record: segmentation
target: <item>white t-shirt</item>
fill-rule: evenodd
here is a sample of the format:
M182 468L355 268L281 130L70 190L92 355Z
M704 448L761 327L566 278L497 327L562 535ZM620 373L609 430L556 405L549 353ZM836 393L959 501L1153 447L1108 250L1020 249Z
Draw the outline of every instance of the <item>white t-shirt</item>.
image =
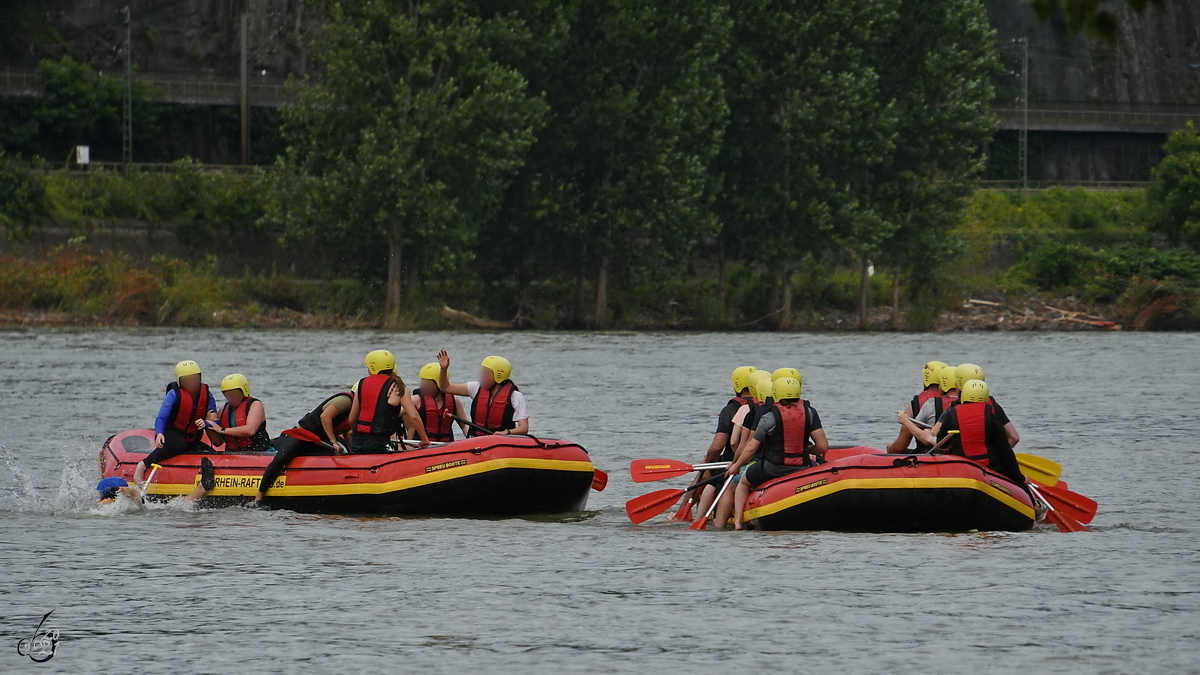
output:
M742 405L735 414L732 421L734 427L730 440L730 446L736 448L739 444L743 435L749 432L747 425L749 423L747 419L750 409L750 405Z
M528 418L526 403L522 393L518 390L514 390L511 395L511 401L513 408L513 421L516 422ZM467 382L468 394L468 398L473 400L481 387L478 381Z
M914 420L931 427L939 421L935 415L936 410L935 405L935 398L931 398L924 403ZM950 397L957 400L957 396Z

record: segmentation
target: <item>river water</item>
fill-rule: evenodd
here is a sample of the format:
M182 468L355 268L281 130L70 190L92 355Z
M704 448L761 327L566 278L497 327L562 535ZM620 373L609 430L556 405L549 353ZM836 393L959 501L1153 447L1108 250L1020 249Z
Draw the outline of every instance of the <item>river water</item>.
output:
M0 672L127 673L462 672L839 672L1200 672L1200 463L1197 459L1200 336L1193 334L975 334L897 335L419 333L181 330L46 330L0 330L0 640ZM326 396L360 377L362 355L372 348L391 348L408 378L444 346L463 380L489 352L508 355L530 407L533 433L579 441L612 477L607 491L593 494L586 514L526 520L368 519L170 506L114 515L94 509L95 455L104 438L122 429L150 426L175 361L195 357L213 384L229 372L244 372L266 407L273 436ZM1091 532L1066 535L1048 528L1020 534L903 535L695 532L671 525L630 526L622 504L636 495L685 482L634 485L627 464L638 457L698 458L708 444L734 365L798 366L832 443L882 444L895 435L894 414L917 390L920 366L929 359L978 362L1023 436L1020 449L1061 461L1071 488L1101 503ZM42 665L17 655L15 645L51 609L46 625L62 633L57 655Z

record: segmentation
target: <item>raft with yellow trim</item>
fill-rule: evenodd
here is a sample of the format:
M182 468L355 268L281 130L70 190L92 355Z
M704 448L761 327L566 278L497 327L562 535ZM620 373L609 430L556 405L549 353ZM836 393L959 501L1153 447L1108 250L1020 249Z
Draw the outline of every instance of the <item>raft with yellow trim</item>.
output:
M887 454L880 450L859 446L853 449L831 449L828 462L765 483L749 493L744 519L761 530L818 530L896 533L919 532L1008 531L1031 530L1035 517L1033 502L1023 488L974 461L951 455L915 455Z
M585 449L572 442L520 436L490 436L466 439L424 449L375 454L296 456L266 493L265 506L309 513L357 515L460 515L503 516L584 511L595 469ZM179 455L163 462L147 492L150 497L167 498L191 493L199 482L201 459L207 456L214 463L216 486L204 499L217 505L244 502L256 494L263 471L275 453L229 453L213 450ZM100 452L101 476L121 476L132 483L133 469L151 450L154 432L138 428L118 434L106 440Z

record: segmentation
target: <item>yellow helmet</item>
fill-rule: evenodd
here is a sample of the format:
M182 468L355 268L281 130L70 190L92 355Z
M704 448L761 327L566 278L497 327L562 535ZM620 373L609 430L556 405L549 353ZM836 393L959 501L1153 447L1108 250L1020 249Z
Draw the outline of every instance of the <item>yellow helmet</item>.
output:
M431 380L439 383L441 370L440 364L436 362L432 362L424 365L419 372L419 378Z
M374 350L367 354L363 362L367 366L368 372L372 375L376 375L383 371L394 371L396 366L394 355L389 350Z
M785 377L791 377L802 383L803 381L801 373L796 368L784 367L775 370L772 374L772 380L776 381Z
M193 360L185 360L176 364L175 369L175 376L178 383L185 376L201 374L201 369L198 363Z
M923 386L928 387L933 384L940 384L940 374L943 369L947 367L946 363L938 361L930 361L924 365L923 372Z
M792 377L784 377L774 381L773 386L773 395L776 401L796 400L801 398L802 388L801 382L797 379Z
M972 379L966 381L962 386L960 390L960 402L965 403L984 403L988 401L989 397L989 390L988 385L982 380Z
M221 392L240 389L246 397L250 397L250 386L246 376L237 373L228 375L221 380Z
M984 370L977 365L968 363L959 365L955 370L956 376L956 382L961 392L962 385L966 382L973 379L985 381L985 377Z
M735 394L740 395L743 390L751 387L752 381L749 377L759 369L751 366L742 366L734 369L731 375L731 380Z
M503 357L497 356L487 356L481 363L482 367L492 370L494 382L500 383L510 379L512 372L512 366L509 360Z
M756 398L760 401L765 401L769 398L773 398L773 387L774 383L770 377L760 378L756 385ZM758 371L762 373L766 371Z
M750 374L749 381L750 381L752 390L755 390L761 380L763 379L772 380L771 375L767 370L756 370Z
M953 389L957 389L957 379L956 368L948 365L939 372L940 387L943 393L948 392Z
M352 386L351 389L352 394L357 395L357 394L359 387L359 382L356 381Z

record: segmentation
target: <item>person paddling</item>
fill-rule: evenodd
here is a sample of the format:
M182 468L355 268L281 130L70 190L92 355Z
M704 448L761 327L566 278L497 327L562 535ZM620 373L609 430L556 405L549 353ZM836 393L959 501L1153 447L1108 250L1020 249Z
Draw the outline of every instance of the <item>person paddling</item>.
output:
M1001 423L1004 427L1010 446L1015 448L1020 441L1020 436L1004 410L994 398L989 395L988 402L992 409L992 413ZM958 384L960 387L967 381L975 379L986 383L984 370L980 366L968 363L960 365L955 369Z
M420 440L420 447L427 447L430 443L407 388L402 379L396 372L395 358L389 350L376 350L367 354L364 360L369 375L358 382L349 419L351 430L351 453L377 453L390 452L392 438L404 439L406 426L415 430Z
M828 441L818 414L808 401L801 398L802 386L800 381L792 377L784 377L775 381L773 387L773 403L767 405L760 419L752 439L743 446L734 462L725 472L728 477L737 476L743 465L748 468L738 483L735 495L734 512L735 529L743 529L743 517L745 502L750 490L770 480L784 476L812 465L812 456L822 457L829 449Z
M480 380L456 384L451 383L449 379L450 358L447 351L441 350L437 355L440 370L439 383L442 393L453 396L465 396L470 398L470 419L476 425L486 429L494 435L523 435L529 433L529 421L525 398L511 379L512 365L507 359L497 356L489 356L481 361ZM484 433L476 429L470 431L469 436L480 436Z
M916 417L927 401L942 394L940 379L941 371L948 366L944 362L936 361L930 361L925 364L922 370L923 390L912 398L905 412L909 417ZM897 437L893 442L888 444L886 449L890 453L904 453L908 451L912 436L902 424Z
M441 365L437 362L431 362L422 367L419 373L420 383L413 395L413 402L421 419L430 440L436 442L449 442L454 440L454 416L467 419L461 403L455 396L444 394L441 389ZM468 429L460 423L464 436Z
M990 403L989 388L983 380L973 379L962 384L960 401L945 412L931 430L918 429L910 422L914 436L918 436L927 444L940 443L949 436L953 436L944 446L946 453L964 457L979 463L1000 474L1019 485L1024 485L1026 481L1009 441L1005 426ZM953 435L948 433L955 430L959 432Z
M194 360L184 360L175 365L175 380L168 385L155 425L154 449L136 465L134 472L134 483L141 486L146 469L152 464L159 463L186 452L201 452L204 447L203 440L207 421L216 419L216 403L207 385L202 382L201 367ZM220 438L210 431L209 441L216 444Z
M235 373L227 376L221 381L221 391L226 400L216 420L206 421L207 428L213 431L224 440L225 451L234 453L257 452L268 452L271 448L271 440L267 432L265 408L260 400L251 396L249 382L244 375Z
M271 440L276 452L274 458L264 471L254 502L261 503L270 488L284 469L297 456L327 455L348 452L343 443L343 438L350 428L349 419L357 384L350 391L338 392L328 397L298 421L297 427L312 433L334 449L330 449L318 444L283 435Z
M705 462L723 461L732 462L739 448L752 434L758 413L766 399L761 396L760 392L770 393L772 376L771 372L744 365L734 370L731 379L736 396L729 400L718 416L718 428L705 457ZM721 485L707 485L694 495L700 514L707 513ZM720 520L722 512L719 504L714 522L725 524L729 514L724 512L725 520ZM695 480L706 480L715 473L703 472ZM735 410L727 424L723 421L731 409ZM732 493L727 489L728 501L732 504ZM741 384L748 385L739 390ZM723 494L722 503L727 500Z
M898 413L898 422L900 417L915 419L920 427L929 428L940 418L942 414L958 401L958 377L956 367L943 365L938 374L939 381L938 394L928 396L916 413L912 413L912 404ZM887 446L888 453L909 453L908 444L914 438L905 424L901 421L901 430L897 439ZM915 453L926 453L930 448L917 437Z

